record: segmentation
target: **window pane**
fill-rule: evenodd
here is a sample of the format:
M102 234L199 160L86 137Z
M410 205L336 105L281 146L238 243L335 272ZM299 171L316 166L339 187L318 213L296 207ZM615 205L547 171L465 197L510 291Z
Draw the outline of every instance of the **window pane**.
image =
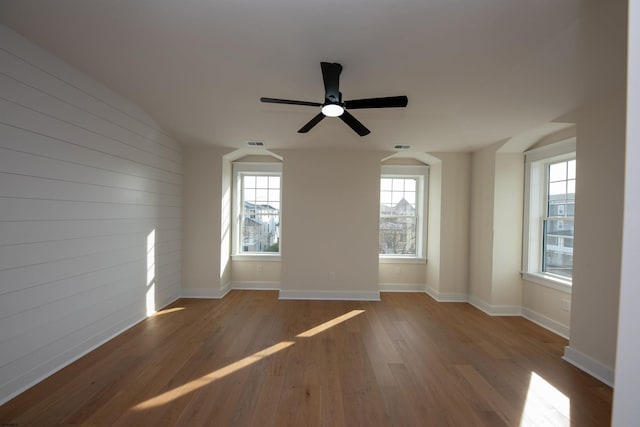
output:
M413 192L409 193L405 193L405 199L415 210L416 196L414 192Z
M255 189L245 189L244 193L244 197L245 201L255 201L256 195Z
M268 185L270 189L279 189L280 187L280 177L278 176L269 176L268 179Z
M417 211L420 196L417 192L418 178L381 178L380 209L380 221L379 254L420 256L417 244L417 237L419 220L421 213Z
M543 272L554 274L569 278L572 278L573 252L573 221L555 220L544 220L543 253Z
M270 177L264 176L257 176L256 179L256 187L259 188L268 188L268 178Z
M562 163L551 164L549 168L549 176L551 182L558 181L563 181L567 179L567 162L560 162Z
M550 196L559 195L563 194L562 195L566 194L566 181L561 181L559 182L553 182L549 184L549 194Z
M255 176L244 176L244 188L248 188L251 187L251 188L255 187Z
M576 181L574 180L571 180L567 181L567 193L570 194L575 194L575 187Z
M281 180L280 176L262 175L243 175L243 188L241 205L243 210L240 216L240 233L239 252L279 252L279 237L280 222L279 218L280 198L279 188Z
M416 244L417 222L416 217L382 217L380 221L380 234L379 239L380 247L379 254L385 254L410 255L416 255Z
M393 192L392 195L392 204L395 205L399 203L403 198L403 193L401 192Z
M265 189L258 189L256 192L256 201L258 201L258 203L266 203L268 199L268 191Z
M242 252L279 252L279 215L260 215L257 217L251 217L245 216L242 221L241 234L241 240Z
M404 182L404 190L408 192L415 192L416 190L416 180L414 179L405 179Z
M389 191L382 191L381 194L381 204L384 205L390 205L392 201L392 193Z

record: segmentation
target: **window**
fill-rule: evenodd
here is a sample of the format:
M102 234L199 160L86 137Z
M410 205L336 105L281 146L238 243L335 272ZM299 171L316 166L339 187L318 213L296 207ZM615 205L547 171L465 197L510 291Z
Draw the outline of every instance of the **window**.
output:
M425 232L426 228L424 211L426 182L428 168L424 166L383 166L380 184L380 215L379 238L379 253L382 258L393 259L421 259L425 258Z
M570 285L572 277L576 177L575 139L571 139L562 142L526 152L526 183L523 272L529 280L554 287Z
M234 255L280 255L280 229L281 225L280 216L281 194L281 165L269 163L234 163L234 226L233 251Z
M547 181L546 202L546 211L543 221L543 241L542 272L561 276L570 279L572 275L573 255L573 238L574 234L573 217L565 214L565 206L575 205L576 159L572 159L548 164L546 172Z

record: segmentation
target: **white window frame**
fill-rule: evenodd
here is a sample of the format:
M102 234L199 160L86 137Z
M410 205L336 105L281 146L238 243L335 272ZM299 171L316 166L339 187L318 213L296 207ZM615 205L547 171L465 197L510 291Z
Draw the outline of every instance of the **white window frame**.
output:
M576 159L576 138L572 138L531 150L525 153L525 185L523 237L523 259L522 274L524 279L545 286L571 294L572 279L546 273L542 272L542 233L543 221L546 217L547 189L547 172L549 164Z
M416 179L416 199L417 217L416 254L379 254L379 263L426 263L427 233L427 213L428 191L428 175L429 169L427 165L422 166L414 165L382 165L380 179L387 178L412 178Z
M280 208L279 212L280 228L280 236L282 232L282 163L242 162L234 162L232 167L233 171L232 204L232 259L240 259L244 261L260 260L261 261L276 261L280 260L282 248L282 240L280 240L279 248L279 252L241 252L241 235L240 231L242 192L242 175L255 175L272 176L276 175L280 177Z

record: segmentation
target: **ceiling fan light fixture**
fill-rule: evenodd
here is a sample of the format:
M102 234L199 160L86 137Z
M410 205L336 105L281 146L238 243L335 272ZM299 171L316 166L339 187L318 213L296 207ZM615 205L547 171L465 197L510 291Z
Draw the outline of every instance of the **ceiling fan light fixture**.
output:
M325 116L332 117L337 117L341 116L344 112L344 108L341 105L337 104L325 104L322 108L322 112Z

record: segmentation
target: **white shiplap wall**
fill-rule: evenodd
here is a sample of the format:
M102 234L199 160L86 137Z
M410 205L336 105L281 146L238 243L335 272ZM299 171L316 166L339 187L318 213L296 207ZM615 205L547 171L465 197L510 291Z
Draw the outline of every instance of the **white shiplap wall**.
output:
M157 309L180 296L182 151L180 145L173 141L140 109L7 28L0 25L0 404L6 400L144 318L147 312L147 296Z

